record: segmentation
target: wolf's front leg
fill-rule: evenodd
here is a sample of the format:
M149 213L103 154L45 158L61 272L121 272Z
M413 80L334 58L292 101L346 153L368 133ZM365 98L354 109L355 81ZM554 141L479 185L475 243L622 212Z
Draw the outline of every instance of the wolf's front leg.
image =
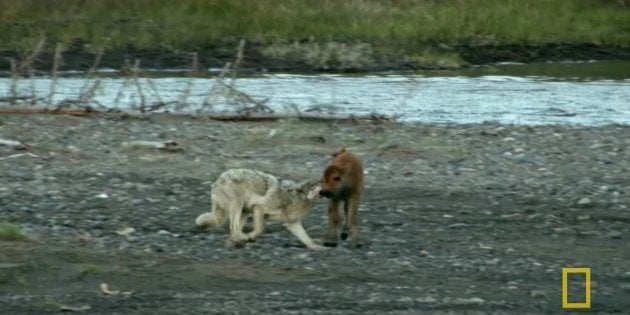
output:
M326 249L326 247L316 244L313 241L308 235L302 226L301 221L294 222L285 224L286 228L304 244L308 248L312 250L321 250Z

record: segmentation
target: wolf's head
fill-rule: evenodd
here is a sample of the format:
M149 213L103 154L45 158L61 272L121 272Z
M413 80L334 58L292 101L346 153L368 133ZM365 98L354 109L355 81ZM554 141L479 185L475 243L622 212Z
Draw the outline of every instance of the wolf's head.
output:
M296 192L300 195L305 197L305 199L313 201L318 199L320 197L321 185L321 180L308 180L298 184L296 188Z

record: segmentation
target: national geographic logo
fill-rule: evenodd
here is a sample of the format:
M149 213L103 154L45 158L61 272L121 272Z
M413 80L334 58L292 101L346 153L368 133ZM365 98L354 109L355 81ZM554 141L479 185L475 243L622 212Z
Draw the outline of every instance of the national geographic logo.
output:
M577 268L569 267L562 268L562 309L590 309L591 305L591 268L587 267ZM569 302L568 296L569 288L569 282L568 280L569 274L584 274L585 280L585 285L584 283L585 291L585 298L583 302Z

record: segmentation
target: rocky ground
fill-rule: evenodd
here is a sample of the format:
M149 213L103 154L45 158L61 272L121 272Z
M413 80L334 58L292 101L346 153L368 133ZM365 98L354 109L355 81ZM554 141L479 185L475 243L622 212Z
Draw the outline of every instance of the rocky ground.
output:
M66 311L89 314L229 314L256 313L279 314L486 314L561 313L561 267L584 266L592 268L592 309L602 314L630 312L630 142L628 126L584 127L557 126L441 125L356 122L218 122L195 118L156 116L146 119L125 119L113 116L84 118L49 115L0 115L0 139L20 140L30 146L26 151L0 145L0 314L42 314ZM226 168L249 167L296 179L319 177L332 152L344 145L364 159L366 171L366 194L360 209L360 224L366 242L358 249L343 244L322 252L308 251L278 223L268 223L266 232L258 241L238 250L224 247L227 227L199 233L193 226L194 217L210 208L209 183ZM313 237L321 236L325 227L325 200L321 202L303 223ZM129 143L138 140L165 141L174 139L183 150L171 152ZM569 299L577 301L583 295L579 279L573 276Z

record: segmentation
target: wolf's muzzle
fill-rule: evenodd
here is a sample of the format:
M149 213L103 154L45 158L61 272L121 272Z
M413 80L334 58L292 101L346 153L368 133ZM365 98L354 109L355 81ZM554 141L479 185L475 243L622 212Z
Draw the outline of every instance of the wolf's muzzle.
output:
M328 191L321 190L319 193L320 196L324 197L329 198L333 196L332 192Z

